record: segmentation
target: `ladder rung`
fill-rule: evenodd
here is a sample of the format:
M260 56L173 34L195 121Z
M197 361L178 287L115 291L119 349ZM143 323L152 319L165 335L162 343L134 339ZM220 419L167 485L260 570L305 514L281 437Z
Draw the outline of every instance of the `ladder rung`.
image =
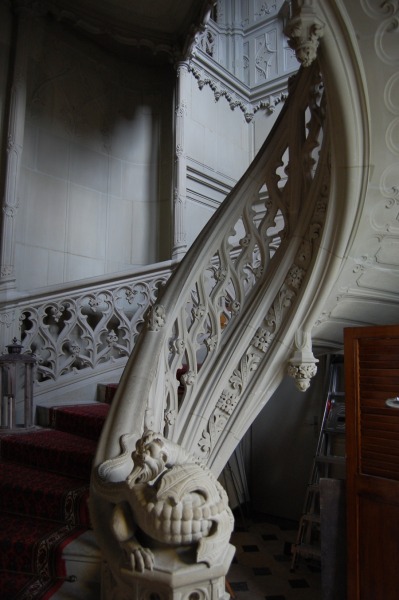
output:
M313 557L320 558L321 556L321 551L319 547L310 545L308 544L300 544L296 546L295 547L294 551L296 554L300 554L306 557Z
M318 462L332 464L345 464L346 460L346 458L342 456L330 455L332 456L323 456L319 455L321 456L316 456L315 460Z
M341 435L345 436L346 431L345 430L345 425L341 425L338 427L331 427L327 426L323 429L323 433L326 433L336 435Z
M296 543L292 545L292 555L291 572L295 569L296 560L299 555L309 558L321 559L321 554L319 541L321 536L320 527L321 520L320 512L310 512L318 510L318 499L316 495L319 491L319 480L322 471L330 471L327 467L323 469L320 465L345 465L347 457L340 455L328 454L332 448L333 442L340 442L340 436L345 438L345 393L337 390L338 384L342 382L337 369L343 365L343 358L338 361L336 360L330 363L329 386L314 460L312 474L307 488L303 513L300 519ZM314 539L315 544L311 544Z
M305 520L310 522L319 523L321 522L320 514L314 513L307 513L303 515L302 514L301 520Z
M313 483L315 484L309 484L307 487L307 493L318 493L319 491L319 484L317 483Z

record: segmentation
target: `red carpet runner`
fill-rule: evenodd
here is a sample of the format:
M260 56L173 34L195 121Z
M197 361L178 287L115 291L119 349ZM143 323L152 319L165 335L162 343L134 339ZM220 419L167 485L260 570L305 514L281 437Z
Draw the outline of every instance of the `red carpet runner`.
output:
M109 409L109 404L96 404L64 407L50 410L51 429L39 429L8 433L5 429L0 434L0 600L45 600L51 598L64 581L66 574L62 553L65 546L90 527L89 516L87 505L91 465L99 435Z

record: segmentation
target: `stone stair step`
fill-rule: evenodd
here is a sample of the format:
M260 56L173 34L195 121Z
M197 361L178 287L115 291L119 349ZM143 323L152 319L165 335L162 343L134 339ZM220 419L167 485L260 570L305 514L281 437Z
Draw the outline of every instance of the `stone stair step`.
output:
M98 600L101 596L101 567L102 561L100 552L94 534L92 530L88 530L75 539L66 546L63 551L62 557L65 562L66 574L66 580L57 592L57 600Z

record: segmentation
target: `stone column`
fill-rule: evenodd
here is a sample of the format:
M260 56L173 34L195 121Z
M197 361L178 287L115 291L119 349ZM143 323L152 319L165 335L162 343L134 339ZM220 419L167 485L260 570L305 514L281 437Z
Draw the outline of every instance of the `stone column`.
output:
M15 50L11 88L9 98L9 111L5 171L4 191L2 202L3 217L2 221L1 246L0 289L11 289L15 287L14 255L15 237L15 222L19 204L18 189L20 174L20 168L24 137L26 102L27 66L30 47L30 35L32 31L30 1L21 1L14 2L16 25L15 32Z
M189 82L189 69L188 62L179 62L177 66L176 120L175 131L175 162L174 185L173 210L173 242L172 259L181 261L187 249L186 218L186 197L187 163L185 151L185 123L187 112L187 97Z
M234 7L234 24L233 28L234 32L233 40L233 62L232 66L234 75L241 81L244 81L243 42L242 27L242 23L243 19L241 10L242 6L241 0L235 0Z

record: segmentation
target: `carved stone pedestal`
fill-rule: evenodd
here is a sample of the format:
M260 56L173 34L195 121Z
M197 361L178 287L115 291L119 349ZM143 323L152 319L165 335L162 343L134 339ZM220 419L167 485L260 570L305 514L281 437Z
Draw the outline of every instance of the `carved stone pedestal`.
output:
M225 578L236 549L229 543L221 560L210 567L203 563L195 563L194 552L193 548L175 550L170 548L158 549L154 552L155 560L154 568L151 572L147 569L142 573L132 571L127 568L121 568L120 575L122 581L118 585L106 567L103 575L102 600L229 600L230 597L225 588Z

